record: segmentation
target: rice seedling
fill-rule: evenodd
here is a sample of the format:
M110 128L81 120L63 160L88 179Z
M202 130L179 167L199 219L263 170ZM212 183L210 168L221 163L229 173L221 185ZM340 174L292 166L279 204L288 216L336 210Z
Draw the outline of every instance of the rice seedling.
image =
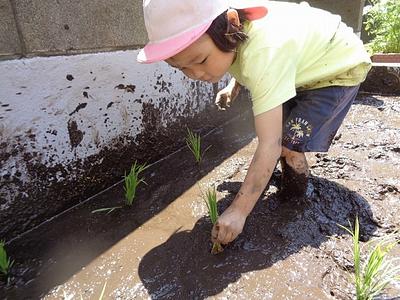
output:
M104 296L107 283L107 280L103 286L101 293L98 300L103 300L103 298ZM71 299L71 300L73 299L73 295L66 295L64 291L64 300L68 300ZM82 294L81 296L80 294L80 299L83 300Z
M102 289L101 294L99 298L99 300L102 300L104 296L105 291L107 283L106 281Z
M10 270L14 263L15 262L10 260L12 259L9 257L8 256L4 246L5 246L5 242L4 241L0 241L0 278L4 278L7 282L9 278L9 274Z
M216 223L218 218L217 201L215 187L212 188L207 190L205 194L202 195L203 199L206 203L208 210L210 219L211 219L212 224ZM213 244L211 252L213 254L217 254L223 251L223 248L220 243L217 242Z
M106 215L109 214L115 210L118 209L122 208L122 206L118 206L114 207L102 208L94 210L90 213L94 213L107 212Z
M186 144L193 154L197 163L200 164L201 161L204 154L211 146L207 147L202 153L201 148L201 138L199 134L195 133L188 128L187 127L187 131Z
M359 243L359 222L357 217L355 223L354 232L350 225L350 229L340 225L338 225L352 235L353 245L354 266L356 295L356 300L371 300L380 295L389 284L400 280L400 258L388 258L387 256L392 249L397 245L400 237L399 232L395 232L377 240L377 241L371 241L366 244L372 250L366 255L367 259L362 259L362 250ZM376 244L371 247L372 242Z
M139 174L149 167L144 164L139 164L138 165L136 161L135 162L132 166L129 174L124 176L124 185L126 204L130 206L131 206L135 197L136 193L137 186L142 182L146 183L145 182L143 178L139 178Z

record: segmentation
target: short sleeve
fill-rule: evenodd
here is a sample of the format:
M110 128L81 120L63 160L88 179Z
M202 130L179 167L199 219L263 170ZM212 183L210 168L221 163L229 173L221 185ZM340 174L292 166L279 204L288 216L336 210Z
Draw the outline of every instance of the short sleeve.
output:
M292 98L296 95L295 81L296 79L296 63L293 53L296 53L292 47L283 45L282 47L276 48L262 48L247 56L243 62L243 78L246 86L252 95L253 109L254 116L270 110Z

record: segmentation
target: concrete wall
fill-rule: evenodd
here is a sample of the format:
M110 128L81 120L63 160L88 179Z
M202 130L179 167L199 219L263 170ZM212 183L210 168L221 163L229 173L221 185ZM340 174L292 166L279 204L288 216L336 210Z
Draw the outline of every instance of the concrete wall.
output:
M364 6L365 0L333 0L335 1L329 0L309 0L308 3L312 6L327 10L333 13L341 15L342 19L345 23L353 28L355 32L360 33L362 25L361 18L362 20L362 11ZM300 0L295 2L301 2Z
M118 181L134 160L151 162L170 153L182 145L187 125L198 129L205 126L216 126L233 115L217 112L212 103L217 86L190 81L163 63L142 66L135 62L138 47L144 44L146 40L142 17L142 1L112 0L57 1L51 0L0 0L0 97L0 224L0 239L9 239ZM316 1L311 2L335 12L342 12L345 20L357 29L360 1Z
M22 54L22 51L20 41L20 37L18 33L13 10L11 4L10 0L0 0L0 59L2 58L11 57Z
M0 0L0 59L8 59L22 56L27 57L43 55L77 54L82 53L115 50L134 49L145 43L146 37L142 15L142 1L126 0L75 0L65 1L43 0ZM365 0L310 0L309 3L313 6L322 8L341 15L346 23L353 27L355 31L359 32L361 28L361 11ZM302 2L297 0L292 2Z
M0 0L0 35L1 39L0 48L0 56L4 58L10 58L20 55L24 56L47 55L74 54L79 53L137 48L145 43L146 37L142 15L142 1L112 0L98 0L94 1L86 0L82 1L78 0L65 1L43 0Z

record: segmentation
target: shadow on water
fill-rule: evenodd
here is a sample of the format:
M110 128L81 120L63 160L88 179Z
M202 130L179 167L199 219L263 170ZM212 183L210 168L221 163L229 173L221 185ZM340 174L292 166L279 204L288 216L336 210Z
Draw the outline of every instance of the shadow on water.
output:
M211 224L208 218L204 217L199 220L191 231L176 232L164 243L148 252L141 261L139 267L139 275L145 287L153 299L201 299L218 294L231 283L238 281L243 274L250 271L266 269L278 261L283 260L309 246L317 248L331 236L348 234L336 224L348 225L348 221L353 220L358 214L360 221L361 231L361 239L367 240L377 228L367 201L357 193L337 183L322 178L312 177L309 186L307 200L303 203L289 202L280 202L277 198L275 193L266 193L259 201L247 220L243 233L219 255L215 256L210 254L210 234ZM228 191L228 195L219 201L219 211L223 211L233 199L240 186L240 182L225 182L218 186L218 191ZM278 180L275 175L270 184L277 184Z
M205 146L213 145L206 153L207 158L200 167L195 165L193 156L188 149L184 148L146 170L143 174L147 184L139 187L136 199L132 207L124 207L109 214L91 214L93 210L106 207L123 206L124 198L122 184L119 184L89 201L46 223L8 245L8 253L15 261L11 276L11 285L6 287L0 284L0 299L37 299L47 293L54 287L65 282L112 246L150 219L159 213L198 181L226 159L245 146L254 138L253 121L251 111L241 112L238 105L238 117L221 127L216 128L213 133L201 139Z

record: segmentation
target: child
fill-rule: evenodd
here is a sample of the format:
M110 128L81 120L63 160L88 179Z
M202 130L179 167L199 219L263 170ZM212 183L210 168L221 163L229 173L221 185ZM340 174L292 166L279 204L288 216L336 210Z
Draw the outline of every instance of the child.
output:
M211 241L226 244L234 240L242 231L246 219L266 186L279 159L282 166L282 179L281 198L290 198L305 194L309 172L305 152L326 152L358 92L359 85L365 78L371 66L370 59L358 37L341 21L340 16L318 9L309 7L307 3L297 4L271 1L193 0L144 0L144 16L150 42L139 52L138 61L144 63L164 60L173 67L177 68L190 78L215 83L228 71L234 78L227 87L218 94L216 102L220 106L229 106L241 84L251 91L258 145L244 181L232 204L225 210L212 230Z

